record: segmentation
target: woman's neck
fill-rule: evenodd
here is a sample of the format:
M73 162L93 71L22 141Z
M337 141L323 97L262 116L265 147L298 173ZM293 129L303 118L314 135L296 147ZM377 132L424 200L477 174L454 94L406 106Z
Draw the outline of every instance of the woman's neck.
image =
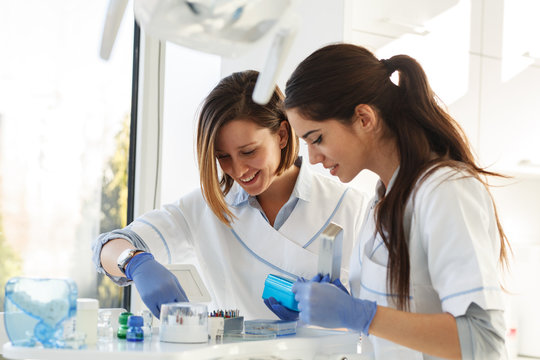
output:
M276 216L279 211L288 200L292 193L298 177L300 169L294 165L285 170L286 171L276 178L272 184L266 191L259 195L257 195L257 199L270 222L273 225Z
M374 171L378 175L385 186L385 188L388 188L389 183L393 175L400 164L399 156L399 152L395 141L388 141L378 147L377 157L373 163L375 168L369 170Z

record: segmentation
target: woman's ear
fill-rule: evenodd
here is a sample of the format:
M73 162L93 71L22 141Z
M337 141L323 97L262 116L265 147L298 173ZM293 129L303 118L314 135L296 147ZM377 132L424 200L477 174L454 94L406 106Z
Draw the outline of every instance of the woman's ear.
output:
M290 124L286 121L282 121L278 130L279 139L280 149L283 149L287 146L289 138L289 130Z
M355 107L354 116L354 120L353 124L359 129L366 131L367 130L371 130L376 129L378 125L379 119L377 112L372 106L365 104L360 104Z

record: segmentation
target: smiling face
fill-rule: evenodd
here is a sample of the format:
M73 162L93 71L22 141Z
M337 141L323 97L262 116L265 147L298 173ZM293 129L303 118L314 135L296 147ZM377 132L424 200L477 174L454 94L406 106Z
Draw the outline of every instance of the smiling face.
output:
M337 120L333 119L322 121L314 121L306 118L293 108L287 111L288 120L298 136L305 140L308 148L310 163L314 164L321 163L325 168L330 170L331 175L339 177L340 181L347 183L351 181L363 169L369 168L372 149L372 143L363 128L362 120L358 119L349 126Z
M278 132L274 134L267 128L261 128L251 120L238 119L226 123L217 133L215 148L217 158L222 170L239 184L249 195L256 196L261 194L269 188L277 177L276 172L281 160L281 150L287 143L287 132L283 122Z

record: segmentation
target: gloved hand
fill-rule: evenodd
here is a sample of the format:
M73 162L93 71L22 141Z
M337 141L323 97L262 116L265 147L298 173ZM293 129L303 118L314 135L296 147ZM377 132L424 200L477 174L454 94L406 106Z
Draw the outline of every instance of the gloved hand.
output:
M299 312L297 311L291 310L282 305L273 297L268 297L270 298L263 299L267 307L282 320L293 321L298 320Z
M322 276L322 274L318 274L310 280L312 282L327 283L331 283L336 286L347 294L349 294L348 290L345 287L341 282L339 278L335 279L334 281L330 282L330 279L329 274Z
M291 290L295 293L295 299L299 303L298 307L300 311L299 319L306 323L331 328L345 327L351 329L359 331L367 335L370 326L377 309L377 304L371 301L354 298L337 287L328 283L310 282L296 281Z
M160 309L162 304L172 302L185 302L189 301L176 276L155 260L152 254L148 253L142 253L136 255L130 260L125 269L125 273L127 278L134 281L141 298L150 311L159 319L160 317Z

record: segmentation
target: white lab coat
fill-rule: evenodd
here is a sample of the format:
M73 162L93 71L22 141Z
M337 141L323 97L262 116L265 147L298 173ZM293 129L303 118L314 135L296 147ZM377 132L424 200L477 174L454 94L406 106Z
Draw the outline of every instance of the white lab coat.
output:
M227 310L238 309L245 318L276 318L263 302L262 295L265 279L268 274L312 278L317 272L318 235L331 220L342 226L344 232L342 256L345 260L341 272L341 279L347 283L348 277L348 262L354 242L359 232L365 206L364 196L359 192L323 175L315 173L306 165L302 165L297 181L301 181L308 190L304 198L300 197L293 211L279 230L274 229L263 217L259 210L247 205L231 209L237 218L230 229L219 221L205 202L199 189L194 191L173 204L167 205L160 210L153 211L135 220L130 227L148 246L157 259L163 263L181 263L189 260L189 256L196 256L202 271L201 275L213 299L210 308ZM235 186L225 199L230 203L234 199L239 188Z
M450 168L443 168L438 170L423 183L416 187L414 200L408 199L404 219L405 232L409 242L410 270L410 311L420 313L438 313L447 312L456 317L463 315L473 301L485 310L504 310L498 267L500 243L492 201L484 186L478 181ZM374 207L384 191L384 186L379 182L375 197L369 205L361 233L361 237L354 249L351 264L350 286L354 296L375 301L380 305L396 308L393 295L388 293L386 285L388 252L379 235L375 236ZM362 353L371 354L378 359L431 359L435 358L371 335L362 339ZM391 187L397 174L397 170L388 186Z

